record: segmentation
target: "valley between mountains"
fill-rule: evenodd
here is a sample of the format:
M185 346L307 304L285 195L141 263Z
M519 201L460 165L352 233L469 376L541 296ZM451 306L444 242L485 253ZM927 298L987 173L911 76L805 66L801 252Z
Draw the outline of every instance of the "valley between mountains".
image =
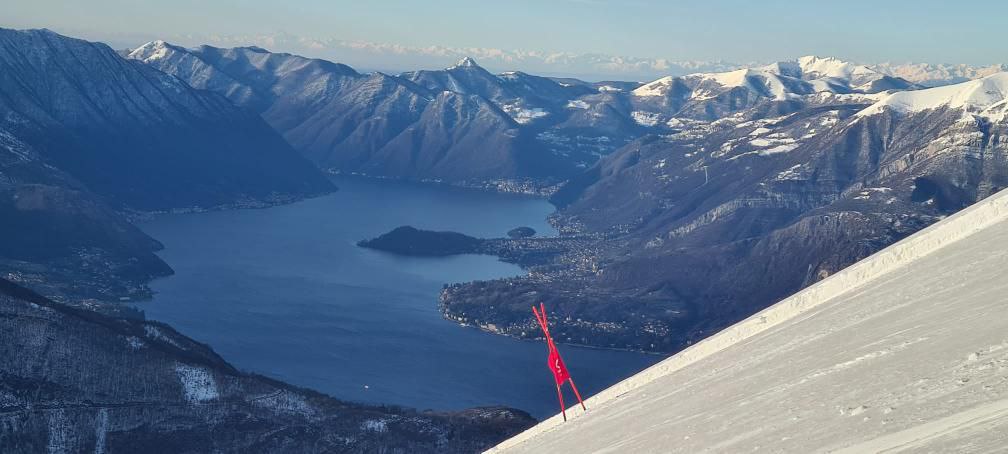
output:
M511 72L492 74L469 57L446 69L364 74L342 64L257 48L180 47L159 40L125 51L43 30L0 30L0 261L9 345L19 345L26 361L52 354L45 346L82 338L75 347L115 368L140 365L154 381L197 383L157 396L141 383L111 383L23 369L0 376L0 409L22 427L69 426L68 433L97 433L83 421L111 417L120 433L150 431L134 424L138 413L172 411L194 422L177 430L203 437L237 437L242 420L320 437L328 446L379 447L374 437L327 438L319 432L349 410L354 431L394 434L398 449L465 451L485 447L530 424L529 416L503 408L448 415L350 405L234 370L207 347L150 322L109 317L88 311L116 312L115 301L148 299L150 280L172 274L171 266L156 255L162 245L131 222L150 213L267 207L337 191L327 174L351 174L548 197L558 210L549 218L559 236L503 238L449 237L462 246L422 254L483 253L523 266L526 276L446 284L437 303L445 318L508 336L533 339L539 335L528 306L543 301L553 314L558 342L672 354L1008 186L1008 72L961 71L947 78L938 70L868 66L814 56L721 72L668 76L650 82L584 81ZM193 413L176 405L220 398L235 405ZM241 446L294 447L264 431ZM111 406L142 401L134 410L93 411L87 406L102 399ZM160 439L137 435L119 440L128 448ZM87 396L66 390L95 388L97 382L106 394ZM66 371L83 368L73 357L59 356ZM61 409L44 415L27 409L41 405ZM279 401L264 411L255 404L266 398ZM28 437L11 441L33 448L37 438ZM100 442L91 435L79 435L90 448ZM236 432L206 430L215 423Z
M491 74L469 58L445 70L362 74L345 65L254 48L184 48L160 41L122 52L45 31L4 31L4 130L5 181L17 222L7 225L7 238L38 233L42 218L51 230L58 219L88 220L90 226L52 244L44 257L9 243L3 256L8 275L59 296L111 299L144 295L144 280L171 272L154 254L158 242L132 230L120 213L276 203L333 190L321 171L415 180L545 195L559 208L552 218L560 237L501 240L494 253L527 267L529 275L517 278L450 285L440 297L447 317L509 335L535 336L526 307L540 299L557 308L566 325L557 337L574 344L673 352L1006 186L1005 145L1006 75L999 73L931 89L872 67L817 56L725 72L671 76L642 84L545 78L518 72ZM86 279L66 279L74 268L92 270Z
M555 79L514 72L493 75L468 58L445 70L362 74L344 65L256 48L182 48L159 40L121 53L47 32L7 32L7 84L20 90L6 97L5 147L22 215L80 208L81 202L52 193L79 185L74 197L99 196L88 217L124 234L90 234L37 261L10 248L8 266L23 281L58 290L42 276L84 261L104 261L91 280L106 283L68 292L107 299L143 294L143 280L171 271L151 253L159 246L114 213L284 201L332 190L318 170L546 195L559 209L550 219L562 234L558 237L501 240L493 252L528 268L527 277L450 285L441 295L441 305L447 317L517 337L536 335L525 307L540 300L556 307L566 324L558 338L574 344L673 352L938 220L1005 186L1005 72L929 89L880 69L817 56L725 72L671 76L642 84ZM157 134L214 148L215 152L172 156L171 165L145 164L147 171L114 156L145 147L155 157L165 142L148 142ZM198 129L200 134L109 126L116 116ZM30 132L52 123L77 146L105 147L105 153L67 152L58 134L43 140ZM63 89L44 94L22 82L51 63L66 69L44 76ZM89 93L97 89L122 97L107 106L97 105ZM30 175L65 181L41 190ZM250 149L227 137L229 129L259 147ZM230 161L234 178L221 178L215 167ZM107 72L101 86L88 82L95 67ZM149 85L128 85L140 95L117 88L132 77ZM108 174L124 175L124 183L106 187ZM226 111L234 120L192 123L202 117L221 118ZM93 246L96 237L130 244ZM81 54L74 67L64 66L69 54ZM143 175L150 181L130 185L127 179ZM256 139L245 122L269 139ZM245 157L222 154L240 148ZM234 191L228 200L217 187ZM148 130L142 137L122 131ZM48 165L48 170L19 170Z

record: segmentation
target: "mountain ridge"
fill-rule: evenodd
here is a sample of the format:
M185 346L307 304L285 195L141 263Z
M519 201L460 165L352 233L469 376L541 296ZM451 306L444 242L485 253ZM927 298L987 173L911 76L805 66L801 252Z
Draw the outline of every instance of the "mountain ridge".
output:
M302 162L278 136L255 116L234 107L222 97L208 92L199 92L173 78L119 57L110 47L46 32L0 30L4 54L4 76L0 82L7 89L2 106L7 130L34 146L51 164L75 176L96 192L124 205L144 211L194 205L215 206L242 197L268 197L271 192L318 193L331 190L331 185L307 164ZM217 180L234 180L211 190L195 189L212 183L200 167L212 163L201 154L208 148L215 149L209 156L231 154L234 168L220 167ZM87 155L109 156L110 163L124 170L120 172L94 165ZM173 184L178 193L168 196L155 190ZM275 186L264 190L255 187L264 181ZM256 159L237 159L248 152ZM250 173L259 173L259 178L245 178Z
M486 63L488 68L501 71L519 67L528 72L556 77L574 77L596 82L602 80L653 80L664 75L681 75L700 72L719 72L767 64L771 61L730 61L715 59L679 59L672 57L644 57L640 56L487 48L464 48L441 46L414 46L402 44L339 39L332 37L303 36L287 33L272 33L253 36L216 35L199 37L189 36L172 38L186 41L188 45L212 42L221 47L247 46L251 43L259 46L282 49L287 52L332 60L356 61L355 66L396 72L418 67L448 66L468 56ZM994 67L1008 68L1002 64L919 63L899 61L877 62L861 61L860 64L882 70L892 76L903 77L912 82L927 85L955 83L970 79ZM364 63L372 60L377 56L394 59L398 62L393 69L384 64Z
M154 66L199 87L221 93L239 104L260 112L263 118L279 130L292 145L323 169L423 180L444 180L455 182L501 178L548 178L572 172L551 155L537 153L538 145L519 130L515 117L496 104L483 100L483 94L445 90L436 85L425 86L407 78L379 73L361 74L344 65L286 54L259 53L253 58L242 48L220 49L207 46L191 49L151 42L131 52L130 57ZM477 74L473 80L490 80L495 78L470 60L465 65L452 69L457 75ZM449 119L458 128L451 132L443 127ZM479 143L487 146L464 148L458 144Z
M1008 127L1004 117L978 118L950 105L906 114L887 109L876 115L858 115L880 101L865 99L857 103L841 98L831 103L797 106L789 112L764 114L756 107L711 122L693 121L672 134L646 136L606 157L561 188L552 199L560 208L553 219L559 230L580 239L580 245L561 254L547 266L530 268L535 276L450 286L442 294L442 309L450 318L481 326L493 325L500 334L522 336L532 321L522 308L542 299L567 321L557 339L577 344L675 352L699 340L987 196L1008 186L1008 150L1001 138ZM923 92L909 91L886 96L912 96Z
M53 297L79 301L149 298L146 281L172 273L170 267L153 254L162 246L130 224L125 213L240 206L262 206L322 194L335 189L330 182L256 115L239 108L219 94L194 89L180 80L135 61L124 59L110 47L41 30L17 31L0 28L0 210L5 214L4 235L0 240L0 272Z
M195 86L215 91L257 111L298 149L323 169L380 176L467 184L504 179L541 181L548 186L567 178L620 147L648 133L678 128L683 121L711 121L758 106L769 111L788 113L800 108L796 103L813 104L836 103L832 98L850 98L848 102L872 102L883 93L921 87L876 70L834 58L808 56L775 64L721 73L700 73L667 77L636 87L615 83L587 83L575 80L556 80L515 71L493 75L468 56L446 69L405 72L395 76L379 73L363 75L344 65L287 54L275 54L257 50L255 59L244 55L245 48L222 49L206 46L189 49L154 41L132 51L131 57L174 75ZM423 151L423 160L406 158L417 151L404 144L416 141L417 130L424 130L425 141L440 150L453 148L458 139L429 123L439 115L423 115L434 99L447 91L458 96L479 96L514 122L471 114L461 116L475 139L495 150L487 156L472 156L466 170L417 164L434 162L441 151ZM328 68L302 77L283 68L303 68L306 62ZM484 167L502 159L516 164L493 170ZM249 62L273 59L275 66ZM379 111L383 121L369 120ZM466 155L463 149L448 154Z

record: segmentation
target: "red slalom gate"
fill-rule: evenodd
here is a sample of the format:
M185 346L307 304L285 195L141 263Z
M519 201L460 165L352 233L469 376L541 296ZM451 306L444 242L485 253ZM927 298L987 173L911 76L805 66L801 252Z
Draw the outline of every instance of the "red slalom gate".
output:
M549 332L547 317L543 302L538 309L532 305L532 310L545 336L549 350L547 364L554 377L560 406L564 421L566 421L565 407L563 397L562 386L565 382L569 382L583 410L587 410L585 406L578 390L564 363L560 354Z

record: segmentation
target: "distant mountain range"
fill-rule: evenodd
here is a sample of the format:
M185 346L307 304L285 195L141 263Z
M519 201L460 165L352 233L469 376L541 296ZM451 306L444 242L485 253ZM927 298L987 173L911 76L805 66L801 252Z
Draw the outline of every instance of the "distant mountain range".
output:
M908 63L901 64L887 63L872 65L877 70L896 77L900 77L925 86L941 86L971 80L1001 72L1008 71L1008 64L980 65L952 64Z
M190 50L155 40L130 52L128 56L182 79L193 86L224 94L237 104L260 112L291 144L323 169L423 180L442 180L455 183L469 183L498 179L537 179L557 182L574 173L578 164L586 165L597 160L597 155L582 153L572 157L548 148L548 144L538 138L539 131L566 118L565 103L594 90L590 87L560 83L549 79L515 73L499 77L486 71L469 58L442 71L424 71L396 76L379 73L363 75L346 66L287 54L274 54L258 48L221 49L205 46ZM609 145L602 153L613 150Z
M667 121L678 126L672 133L647 135L611 155L565 185L552 199L561 209L555 218L561 229L581 242L527 277L452 286L441 297L447 316L516 336L532 332L526 306L543 299L565 319L560 337L574 343L674 352L974 202L1008 186L1008 73L999 73L968 82L930 89L871 94L869 90L833 90L802 94L807 76L782 78L777 70L759 69L732 74L690 76L640 88L636 95L666 100L679 86L687 107Z
M156 40L131 51L126 55L180 78L195 87L221 93L237 104L257 111L297 149L325 170L483 186L495 180L535 180L546 186L564 180L618 148L643 135L674 130L682 120L712 121L760 104L781 114L809 104L835 102L824 97L877 94L885 91L914 89L922 86L876 69L831 58L807 57L771 65L725 72L669 76L645 84L613 82L589 83L572 79L546 78L519 72L492 74L467 57L445 70L407 72L399 75L360 74L348 66L250 47L226 49L205 46L189 49Z
M97 39L119 46L129 47L156 37L187 46L205 44L227 48L253 45L275 50L329 60L351 62L355 67L392 73L415 68L447 66L466 57L474 58L496 72L520 67L528 72L543 75L580 78L592 81L606 79L636 81L647 81L670 75L677 76L705 72L724 72L749 67L758 67L772 62L768 61L685 60L672 55L652 57L590 53L471 47L430 46L306 36L280 32L253 35L157 36L108 36L109 40ZM1008 65L980 65L895 62L876 63L860 62L865 65L895 77L900 77L922 85L942 85L972 79L1008 69Z

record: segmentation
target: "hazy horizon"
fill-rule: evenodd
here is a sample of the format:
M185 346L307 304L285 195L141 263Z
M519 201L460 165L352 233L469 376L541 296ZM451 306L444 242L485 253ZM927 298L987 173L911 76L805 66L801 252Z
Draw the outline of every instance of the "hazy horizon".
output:
M186 0L167 8L151 1L124 2L100 0L83 5L61 0L40 2L13 1L0 25L12 28L48 28L67 35L104 42L116 48L132 48L157 38L188 47L204 44L226 47L254 45L277 51L337 61L367 70L399 71L445 67L463 56L471 56L492 71L518 70L547 75L598 79L642 80L692 70L716 70L739 65L787 60L804 55L830 56L859 63L911 63L990 65L1008 62L1008 50L999 47L999 18L1008 16L1008 4L985 0L965 9L935 1L870 3L855 1L842 10L816 3L723 1L706 4L671 4L635 1L567 0L539 3L520 1L502 5L441 0L422 10L404 1L389 1L386 9L349 2L300 1L280 9L267 0L215 2L209 5ZM692 67L682 62L701 62Z

